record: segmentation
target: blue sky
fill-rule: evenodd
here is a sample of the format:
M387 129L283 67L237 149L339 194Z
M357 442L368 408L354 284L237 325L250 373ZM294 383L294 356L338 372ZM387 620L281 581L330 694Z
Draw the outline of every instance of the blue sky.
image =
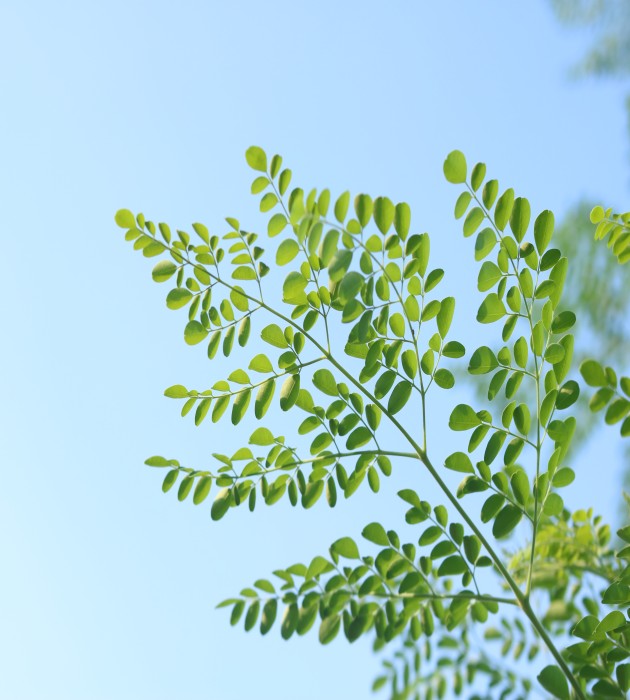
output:
M312 557L341 535L358 535L364 524L378 518L398 528L403 518L394 493L403 486L423 487L423 475L402 464L377 497L363 492L331 512L324 503L307 512L280 505L256 513L234 512L219 523L210 522L208 505L196 507L160 493L161 473L141 466L147 455L159 453L202 464L212 451L236 449L241 436L209 424L196 429L161 392L175 382L204 389L230 370L229 361L208 364L202 349L183 345L181 316L164 309L164 290L150 282L150 266L124 243L112 215L123 206L184 229L198 219L222 233L224 216L236 216L250 228L263 227L242 153L252 142L284 155L299 183L387 195L412 204L414 226L432 233L434 260L447 269L444 291L470 299L459 311L463 320L477 304L471 253L451 215L456 192L441 177L442 159L454 147L488 163L490 172L531 199L534 209L551 208L561 215L581 195L622 207L628 193L627 144L622 88L613 82L569 82L566 72L586 46L587 34L570 34L557 25L546 3L374 2L267 3L141 2L7 2L0 5L0 93L2 97L0 192L4 273L0 280L3 303L0 524L3 571L0 581L0 697L16 700L201 699L367 697L375 665L367 642L319 647L313 636L283 644L275 630L267 639L232 628L214 604L275 568ZM583 452L570 505L592 504L611 518L617 502L618 468L604 432ZM433 442L437 451L449 437L444 418L463 391L437 403ZM591 468L596 459L598 488L593 494ZM458 319L462 333L474 325Z

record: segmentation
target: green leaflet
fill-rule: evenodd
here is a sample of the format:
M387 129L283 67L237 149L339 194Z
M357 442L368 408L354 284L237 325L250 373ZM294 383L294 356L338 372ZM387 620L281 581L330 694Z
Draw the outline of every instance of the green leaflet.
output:
M319 641L323 644L329 644L337 635L341 625L341 620L339 615L334 615L322 620L319 630Z
M121 209L116 212L115 217L115 221L118 226L122 228L134 228L136 224L135 218L130 210L126 209Z
M145 465L153 467L166 467L171 466L171 461L164 458L160 456L154 456L145 460Z
M237 425L242 419L245 414L250 402L251 394L251 390L247 389L247 390L242 391L236 395L233 402L231 420L233 425Z
M465 214L472 199L472 195L468 192L462 192L459 196L456 203L454 211L454 215L456 219L460 219Z
M574 313L570 311L563 311L554 318L551 327L552 332L556 334L561 334L571 329L576 321L576 317Z
M503 301L494 293L489 293L479 308L477 315L477 320L482 324L492 323L504 317L507 313Z
M346 217L349 205L350 197L350 193L346 191L339 196L335 203L334 210L335 217L340 223L344 222Z
M231 495L229 488L223 488L216 497L211 508L211 518L216 521L221 519L227 512L230 506Z
M260 631L262 635L267 634L272 627L277 617L277 600L273 598L267 601L263 607L262 615L261 618Z
M537 217L534 226L534 236L537 250L541 254L546 250L551 240L554 231L555 219L553 214L550 210L545 210Z
M212 481L211 477L207 476L202 476L198 481L194 493L193 498L193 502L196 506L201 503L206 499L210 492Z
M261 333L261 338L267 343L276 347L284 349L284 348L289 347L283 332L277 324L271 324L264 328Z
M354 203L356 215L361 227L365 228L371 219L373 210L373 202L370 196L366 194L361 194L356 196Z
M162 492L166 493L173 487L177 480L179 475L179 469L171 469L166 475L163 481L162 488Z
M266 212L271 210L278 202L278 197L273 193L269 192L265 194L261 199L259 207L261 212Z
M285 215L281 213L275 213L270 219L268 223L267 234L268 232L269 237L274 237L280 234L284 229L287 226L288 222ZM286 239L289 240L294 240L292 239Z
M514 193L513 189L509 188L499 198L496 204L494 218L496 226L500 231L504 230L511 216L514 203Z
M273 366L271 362L267 356L263 354L258 354L250 361L249 368L250 369L260 373L269 373L274 371Z
M470 237L475 233L484 220L485 216L483 210L479 207L473 207L468 213L465 219L463 227L463 232L465 237Z
M450 389L454 386L455 380L454 375L448 370L444 368L439 368L434 374L434 380L437 385L441 388L446 389Z
M528 347L527 342L524 337L520 337L514 344L514 357L515 361L519 367L524 368L527 366L528 355L529 351Z
M391 226L394 221L394 217L396 213L396 209L391 201L386 197L379 197L374 200L373 210L374 220L380 232L384 235L388 232ZM399 214L399 221L401 217L404 223L406 222L408 230L408 217L406 213L401 216Z
M585 381L589 386L596 387L606 386L608 384L608 380L602 366L596 360L585 360L580 367L580 372Z
M392 415L399 412L406 404L411 396L412 386L409 382L402 380L394 388L390 396L388 403L388 412Z
M515 199L510 220L510 227L517 241L521 243L526 233L530 222L531 214L531 208L527 199L519 197Z
M554 697L563 700L569 700L570 696L568 684L566 678L558 666L554 665L547 665L540 673L537 678L542 687Z
M456 341L450 341L444 345L442 353L445 357L454 358L459 358L464 356L465 352L465 347L460 343Z
M485 374L495 369L499 363L493 351L486 345L475 350L470 360L468 371L472 375Z
M351 432L346 442L346 448L349 450L354 450L368 443L372 440L372 433L368 428L361 426Z
M494 179L487 181L484 186L482 193L482 197L484 205L487 209L491 209L495 201L498 194L499 186L498 181Z
M449 421L449 427L455 431L460 431L469 430L474 428L481 424L481 421L473 409L469 406L465 404L460 404L452 411Z
M208 336L208 331L197 321L189 321L184 330L184 336L185 342L189 345L195 345L203 341Z
M352 260L352 251L344 249L335 252L328 266L328 270L331 281L337 281L341 280L348 270Z
M269 445L273 444L274 440L273 435L269 429L262 427L255 430L250 437L250 443L257 445Z
M300 272L294 271L287 276L283 285L283 301L293 305L302 304L307 302L305 291L308 281Z
M181 385L173 385L165 390L164 395L169 398L179 399L182 398L187 398L189 394L187 389Z
M302 497L302 506L307 509L313 506L319 499L323 492L324 486L324 482L320 480L313 483L309 483L306 487Z
M403 202L397 204L395 208L394 222L395 230L403 241L407 238L411 222L411 210L408 204Z
M464 573L468 570L468 566L464 560L460 555L452 555L445 558L438 569L437 576L450 576Z
M459 472L468 473L474 473L474 469L470 458L464 452L455 452L445 459L445 465L448 469Z
M260 602L256 599L249 607L245 616L245 631L248 632L252 629L258 620L258 615L260 612Z
M386 531L380 523L374 522L365 527L362 532L362 536L369 541L375 544L383 546L389 546L389 540Z
M289 263L296 257L300 250L299 245L293 238L283 240L278 248L276 255L276 264L281 266Z
M339 285L338 292L338 299L340 304L345 305L357 296L363 286L364 282L363 276L357 272L351 271L344 275Z
M177 271L177 267L171 260L160 260L153 269L152 274L153 280L160 283L164 282L171 278L173 274Z
M339 556L348 559L359 559L360 557L358 548L355 542L349 537L343 537L334 542L330 548L332 556Z
M413 350L409 349L403 352L401 356L401 362L403 369L405 373L409 378L413 380L417 373L418 369L418 362L416 353Z
M267 158L264 150L256 146L252 146L246 150L246 159L247 163L252 169L264 172L267 170Z
M444 338L447 334L450 328L453 317L455 306L455 299L452 297L447 297L441 301L438 313L436 318L438 330L441 337Z
M300 387L300 374L290 375L283 383L280 394L280 406L283 411L288 411L294 406L297 401Z
M405 334L405 320L402 314L396 312L390 317L389 322L390 328L396 337L403 338Z
M166 298L166 304L169 309L175 310L183 307L191 300L193 295L188 289L182 288L175 288L169 292Z
M480 270L478 277L478 287L479 291L484 292L494 287L501 278L503 274L497 265L489 261L485 261Z
M483 182L485 178L487 169L485 163L477 163L473 168L471 175L471 186L474 191L477 191Z
M496 234L492 228L484 228L477 236L475 244L475 260L479 261L487 257L497 244Z
M559 343L553 343L547 347L544 356L546 361L552 364L556 364L560 362L564 357L565 353L564 347Z
M450 183L457 184L463 183L466 181L467 169L466 160L462 152L454 149L446 158L443 168L445 177Z
M338 396L337 384L333 375L328 369L317 369L313 375L313 382L314 386L325 394L332 396Z

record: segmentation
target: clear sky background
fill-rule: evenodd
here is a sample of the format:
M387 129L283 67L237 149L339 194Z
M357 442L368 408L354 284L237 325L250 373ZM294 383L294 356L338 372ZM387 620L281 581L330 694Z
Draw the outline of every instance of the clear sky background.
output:
M366 523L377 518L396 528L403 522L395 491L403 486L423 487L424 475L401 463L378 497L364 490L332 511L322 502L308 512L283 504L251 514L239 509L217 524L209 519L209 501L199 508L160 493L162 472L142 466L147 455L163 454L203 468L211 452L235 450L245 432L180 419L178 405L160 396L174 382L206 389L239 359L209 364L202 349L184 346L182 315L165 310L164 292L150 281L151 264L133 252L113 223L113 212L124 206L184 229L197 219L222 234L224 216L237 216L247 228L263 227L242 153L252 142L281 153L303 185L383 194L411 203L415 230L432 232L434 262L448 270L443 292L470 299L459 307L458 329L479 332L466 318L477 306L471 248L451 215L456 191L442 180L442 159L454 147L488 163L490 172L531 200L534 209L550 208L560 215L583 194L622 207L628 194L626 125L621 86L612 82L569 82L566 72L587 46L588 30L573 35L558 25L545 2L300 2L11 2L0 3L0 221L3 259L0 430L0 697L15 700L146 700L367 698L376 667L367 640L350 646L341 638L321 649L315 635L283 643L276 629L266 638L231 628L215 604L275 568L312 557L341 535L358 535ZM620 471L609 432L599 432L581 454L577 483L566 495L573 507L591 504L614 520ZM437 402L432 439L436 454L444 459L448 408L468 393L463 390ZM282 431L282 415L268 425Z

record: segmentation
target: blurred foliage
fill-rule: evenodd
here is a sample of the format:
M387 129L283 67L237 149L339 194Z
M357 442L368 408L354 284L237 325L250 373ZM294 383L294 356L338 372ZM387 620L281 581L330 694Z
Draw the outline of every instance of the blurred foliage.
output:
M621 363L625 360L623 350L630 331L626 320L630 289L630 279L604 247L592 245L594 230L589 220L589 214L594 203L580 201L566 216L557 231L557 240L571 261L568 284L564 299L569 307L579 309L581 320L587 319L588 327L580 330L593 332L593 354L613 360L617 357ZM555 15L563 24L576 28L588 28L593 37L592 44L578 65L576 73L582 76L608 76L623 77L630 74L630 2L626 0L550 0ZM630 97L625 103L630 115ZM601 313L602 308L608 309L606 314Z
M588 217L592 206L583 200L569 211L560 224L556 233L558 243L570 261L564 303L567 308L578 309L580 322L579 332L584 340L582 347L589 347L589 356L604 358L616 365L623 364L626 358L630 329L627 322L628 302L630 298L630 277L604 245L594 245L593 241L595 228ZM578 357L579 362L586 357ZM606 313L601 312L605 307Z
M595 38L589 50L576 67L576 73L583 75L607 76L612 75L626 75L630 73L630 43L628 39L630 32L630 3L626 0L551 0L551 5L558 19L565 24L576 27L588 27L594 32Z
M628 321L628 303L630 299L630 277L617 265L614 257L602 246L591 246L593 230L588 221L589 204L582 200L567 214L556 233L559 243L571 261L569 277L565 298L569 305L579 311L580 320L586 320L588 326L578 329L578 335L589 331L593 357L610 358L621 371L629 368L626 349L630 331ZM550 0L552 9L560 22L577 30L588 29L593 36L590 47L583 58L575 67L575 76L582 77L626 78L630 73L630 2L626 0ZM595 423L587 417L586 402L582 397L578 406L583 427L582 440L587 437ZM623 478L624 489L630 489L630 469L626 469ZM625 101L628 124L630 132L630 93ZM624 462L630 465L630 448L624 447ZM625 517L630 508L625 500L621 508ZM601 313L602 308L608 309L606 314Z

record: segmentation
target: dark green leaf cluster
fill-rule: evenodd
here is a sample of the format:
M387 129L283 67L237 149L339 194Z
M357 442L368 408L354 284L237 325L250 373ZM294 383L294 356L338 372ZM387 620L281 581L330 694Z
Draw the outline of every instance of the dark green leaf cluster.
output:
M525 697L532 685L505 662L533 661L544 646L555 660L538 675L540 686L557 698L615 695L625 689L625 616L601 617L598 596L582 593L596 576L610 584L602 604L627 605L630 579L611 558L608 527L589 511L568 512L558 491L576 478L566 459L577 421L565 413L579 399L579 384L568 378L573 355L575 314L560 307L569 262L552 243L554 215L544 210L533 219L529 202L486 176L486 165L479 163L469 172L464 154L454 150L443 164L447 181L464 186L454 208L480 265L477 287L483 296L476 318L483 326L500 322L502 348L487 341L469 355L468 374L487 382L487 407L455 406L448 424L454 432L471 432L466 450L443 455L437 468L427 453L427 393L433 384L449 390L456 381L445 361L465 356L464 344L449 337L456 300L434 296L445 271L429 267L429 234L412 232L410 206L379 197L292 188L292 174L280 158L251 146L245 157L256 174L250 189L259 200L272 250L268 251L232 217L223 236L211 235L203 224L193 224L195 237L122 209L115 217L129 242L146 257L163 256L152 271L155 282L174 281L165 301L169 309L187 309L183 340L190 345L206 344L209 360L247 346L253 329L269 348L203 391L172 385L164 395L183 402L181 415L193 414L196 426L228 416L235 427L247 416L262 421L276 402L281 412L302 411L294 442L260 425L232 456L214 453L215 468L197 470L157 455L146 461L149 466L168 469L162 487L166 493L178 484L177 499L201 504L217 486L210 514L215 521L245 502L253 512L259 500L270 506L286 496L291 504L310 508L325 494L331 508L340 492L348 499L366 481L374 493L399 459L412 459L444 494L445 503L431 506L413 488L401 491L407 526L418 529L412 541L402 544L399 534L374 521L363 528L363 537L378 550L364 555L350 536L336 540L324 556L274 572L275 580L261 579L220 605L231 607L231 622L267 634L277 621L284 640L318 626L320 642L328 643L342 632L351 642L368 633L379 651L396 639L403 645L373 687L388 687L392 698L442 697L486 678L488 697ZM619 394L615 373L591 361L582 365L582 376L599 390L592 401L628 434L630 386L624 376ZM561 654L551 637L561 635L568 624L591 636ZM467 634L479 631L499 649L498 658L472 653ZM268 301L265 279L273 268L285 268L279 301ZM509 558L496 547L518 532L526 536ZM396 444L388 445L379 430L384 419L396 430ZM617 254L626 254L623 229L612 244ZM457 489L448 484L453 472L464 476ZM467 499L479 501L479 518L474 518ZM591 615L598 623L581 623Z

